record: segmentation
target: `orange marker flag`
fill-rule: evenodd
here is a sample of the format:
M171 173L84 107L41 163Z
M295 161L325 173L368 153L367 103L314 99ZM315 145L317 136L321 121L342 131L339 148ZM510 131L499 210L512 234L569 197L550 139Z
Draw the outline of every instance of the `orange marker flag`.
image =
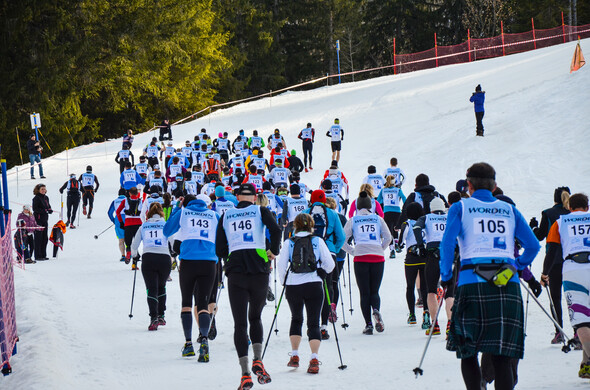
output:
M579 41L578 41L571 64L570 69L570 73L571 73L580 69L586 63L581 49Z

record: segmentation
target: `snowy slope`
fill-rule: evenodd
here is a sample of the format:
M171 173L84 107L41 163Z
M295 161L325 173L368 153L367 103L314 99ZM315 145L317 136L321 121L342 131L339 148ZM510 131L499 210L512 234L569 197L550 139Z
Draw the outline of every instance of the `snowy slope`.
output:
M414 177L423 171L442 194L452 191L471 163L484 160L496 167L498 184L515 201L525 217L540 216L540 211L552 205L553 188L568 184L573 192L590 190L590 166L587 152L588 142L590 67L569 75L569 66L575 43L571 43L528 53L301 92L292 92L223 110L190 123L172 128L176 145L181 145L204 127L213 135L227 130L232 140L242 128L248 136L256 128L265 137L279 127L289 146L303 156L296 135L310 121L317 131L313 172L303 175L302 181L315 189L331 160L329 139L323 135L336 116L345 130L341 166L350 183L353 200L368 165L374 164L380 173L394 155L409 178L403 188L406 195L412 191ZM222 293L218 319L219 337L211 343L211 361L207 366L179 356L184 339L179 319L180 301L177 270L168 286L168 325L155 332L147 332L148 319L143 280L138 276L133 320L128 319L133 273L120 261L116 241L112 229L95 241L92 237L110 225L105 213L118 188L118 166L112 161L121 144L120 140L76 148L43 161L49 195L54 210L60 210L59 188L71 172L79 174L91 163L101 183L92 220L81 219L79 228L66 233L65 249L58 258L16 270L19 352L11 361L15 373L0 379L0 389L153 389L190 387L224 389L237 388L240 372L233 344L233 325L225 289ZM412 369L417 366L426 338L420 329L406 325L405 283L402 258L387 261L381 293L386 332L369 337L361 334L363 324L355 281L352 288L353 316L349 311L348 275L343 295L349 328L345 331L336 324L346 370L340 371L334 336L320 348L321 371L317 377L287 367L289 311L285 301L278 315L278 334L273 334L264 362L273 379L266 389L401 388L438 389L463 389L458 359L444 349L445 340L435 336L424 364L424 376L415 380ZM570 389L588 386L576 377L581 353L563 354L558 347L549 344L554 326L531 301L525 358L520 364L519 389ZM20 210L22 204L31 202L33 185L26 167L19 167L18 182L15 168L9 174L13 210ZM475 137L475 120L469 96L479 82L486 92L485 138ZM137 155L153 134L137 135L133 151ZM268 305L263 314L266 333L272 320L274 305ZM533 266L534 274L540 274L542 259L540 254ZM309 350L305 342L301 348L302 361L307 361ZM584 40L581 47L590 53L590 41ZM57 212L50 217L50 226L58 220ZM540 298L548 305L545 292ZM572 334L566 317L566 329Z

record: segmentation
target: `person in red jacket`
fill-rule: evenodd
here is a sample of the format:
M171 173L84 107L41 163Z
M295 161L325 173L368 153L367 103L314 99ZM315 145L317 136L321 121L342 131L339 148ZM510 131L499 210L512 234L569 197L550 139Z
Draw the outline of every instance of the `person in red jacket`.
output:
M131 245L135 235L142 224L141 218L142 200L139 192L135 186L129 190L128 195L120 204L116 211L116 215L121 228L124 230L124 238L126 250L125 263L129 264L131 257ZM135 260L132 265L132 270L137 267ZM125 215L125 220L122 216L123 212Z
M283 166L288 169L290 165L288 160L287 160L291 155L288 150L284 149L282 143L279 143L275 148L271 150L270 165L269 169L272 170L274 167L274 160L275 156L278 157L276 158L281 157L284 162L285 162Z

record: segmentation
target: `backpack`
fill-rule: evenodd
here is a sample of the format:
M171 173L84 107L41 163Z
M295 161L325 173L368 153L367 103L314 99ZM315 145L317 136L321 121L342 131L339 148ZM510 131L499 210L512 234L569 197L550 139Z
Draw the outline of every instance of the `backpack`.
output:
M293 249L291 259L291 272L298 274L299 273L309 273L317 270L317 260L313 251L312 234L304 237L293 237L289 239L293 242Z
M314 230L313 235L321 238L325 240L328 238L327 232L328 230L328 213L325 205L313 205L310 210L310 214L314 221ZM315 207L321 207L323 211L319 212L314 212Z
M128 197L126 200L127 204L128 202L128 207L125 211L125 215L132 216L139 216L141 211L140 208L141 204L140 202L140 198L136 199L132 199Z
M79 183L77 179L73 178L74 179L70 179L70 186L69 191L76 192L79 190Z

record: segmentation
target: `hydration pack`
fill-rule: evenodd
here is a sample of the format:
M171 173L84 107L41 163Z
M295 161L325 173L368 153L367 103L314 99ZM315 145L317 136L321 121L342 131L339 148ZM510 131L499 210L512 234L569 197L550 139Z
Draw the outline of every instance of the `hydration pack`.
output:
M291 272L296 273L309 273L317 270L317 260L313 249L312 238L312 234L304 237L293 237L289 239L293 242L293 249L291 259Z

